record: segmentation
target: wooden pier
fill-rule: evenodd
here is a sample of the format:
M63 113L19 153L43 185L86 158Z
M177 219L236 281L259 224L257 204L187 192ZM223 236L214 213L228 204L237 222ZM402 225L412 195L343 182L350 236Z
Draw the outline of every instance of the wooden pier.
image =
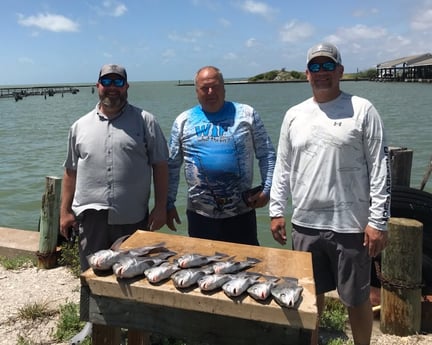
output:
M56 94L61 94L62 96L66 93L77 94L80 90L80 88L87 87L94 87L94 84L85 84L81 85L48 85L32 86L10 87L4 87L0 88L0 98L14 98L16 102L28 96L44 96L45 98L48 96L53 96Z

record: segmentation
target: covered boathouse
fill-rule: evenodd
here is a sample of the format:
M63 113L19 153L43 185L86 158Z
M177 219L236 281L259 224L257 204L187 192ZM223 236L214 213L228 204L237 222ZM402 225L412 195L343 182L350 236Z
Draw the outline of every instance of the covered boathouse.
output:
M401 58L381 63L376 66L376 81L391 81L414 82L432 82L432 53L423 53L425 54L420 54Z

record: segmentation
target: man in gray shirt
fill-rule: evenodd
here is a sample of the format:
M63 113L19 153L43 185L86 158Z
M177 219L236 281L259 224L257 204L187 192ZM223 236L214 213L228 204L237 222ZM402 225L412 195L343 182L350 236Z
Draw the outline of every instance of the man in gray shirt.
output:
M155 230L160 229L166 222L166 212L168 177L167 159L168 155L167 142L158 123L153 115L128 103L127 98L128 83L126 70L122 66L110 64L101 68L96 86L98 91L100 101L93 110L76 121L71 127L69 133L67 158L64 163L65 171L63 175L60 220L60 230L62 235L67 238L69 228L79 228L79 246L81 270L85 271L89 266L86 256L99 250L109 248L115 240L122 236L131 234L138 229ZM154 182L154 207L150 212L149 203L152 177Z

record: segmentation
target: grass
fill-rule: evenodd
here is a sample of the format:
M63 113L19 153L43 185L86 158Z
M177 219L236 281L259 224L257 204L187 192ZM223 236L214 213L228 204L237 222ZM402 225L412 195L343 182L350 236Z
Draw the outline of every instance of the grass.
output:
M11 258L0 256L0 265L4 267L5 269L10 270L14 270L22 268L32 267L37 265L36 259L34 257L24 256L20 256L12 258Z
M74 242L73 244L67 243L62 244L61 249L61 255L58 261L59 265L65 266L68 267L74 276L79 277L81 272L80 268L79 255L78 243Z
M42 319L46 318L51 317L57 314L58 312L49 308L48 302L34 302L25 305L18 309L18 317L21 319L34 321L38 319Z
M75 303L68 303L60 307L60 317L59 321L57 325L57 329L54 335L56 340L63 341L68 341L79 332L81 331L85 324L85 322L80 321L79 314L79 305ZM80 344L85 345L91 345L91 339L87 338Z

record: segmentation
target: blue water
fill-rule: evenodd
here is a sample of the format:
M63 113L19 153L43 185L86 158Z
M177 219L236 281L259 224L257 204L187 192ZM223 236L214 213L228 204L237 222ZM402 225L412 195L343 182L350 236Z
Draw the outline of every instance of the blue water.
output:
M45 190L45 176L61 176L63 172L62 165L65 157L68 128L75 120L89 111L97 102L97 94L92 94L91 88L81 88L78 94L57 94L52 97L32 96L17 102L12 98L0 99L0 226L37 231L42 197ZM362 82L342 82L342 90L368 98L373 102L383 118L385 124L390 146L411 148L414 152L411 176L411 187L418 188L428 166L432 154L431 135L432 84L408 83L381 83L361 81ZM274 144L277 145L280 127L285 111L291 106L311 96L310 88L307 83L286 84L240 85L226 85L227 99L247 103L255 107L261 115ZM129 91L129 101L133 104L142 107L156 115L168 139L173 120L182 111L197 104L193 86L176 86L176 81L171 82L145 82L131 83ZM269 232L269 224L267 208L258 210L259 237L261 244L269 246L276 246ZM177 205L183 221L179 229L179 234L185 234L185 188L180 188ZM432 192L432 180L426 186L425 190ZM256 180L260 177L257 171Z

